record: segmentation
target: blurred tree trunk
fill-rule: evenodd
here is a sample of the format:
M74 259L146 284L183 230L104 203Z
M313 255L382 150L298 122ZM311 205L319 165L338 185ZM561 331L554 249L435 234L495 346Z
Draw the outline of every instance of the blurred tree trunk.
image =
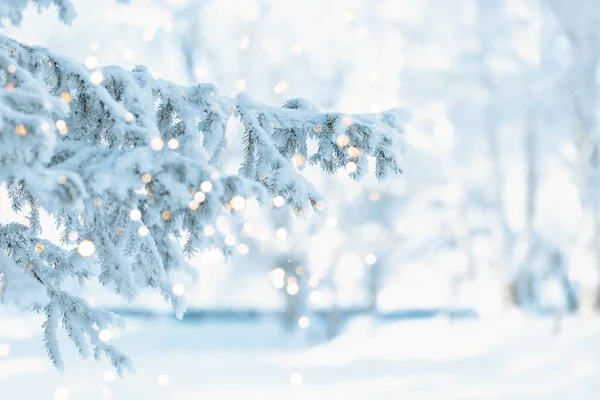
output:
M325 335L327 340L334 339L340 333L341 315L339 307L339 299L338 286L336 280L336 274L339 267L340 259L343 252L341 248L336 250L334 257L332 259L332 267L328 269L322 280L323 287L324 289L328 288L331 294L330 303L327 309L325 325Z
M583 0L571 16L563 13L557 17L562 19L563 27L571 48L571 76L575 130L575 140L579 153L579 171L580 195L583 212L582 217L582 226L579 233L578 244L580 255L578 261L582 276L581 311L586 312L597 311L600 305L600 263L598 222L599 224L598 205L600 198L598 194L599 176L598 155L600 142L597 117L597 80L599 63L598 58L599 33L598 26L599 18L598 5L595 1ZM573 16L581 17L573 19Z
M590 312L598 309L600 305L600 291L599 266L598 216L597 203L599 198L597 193L598 155L598 144L593 140L581 114L576 111L579 117L579 127L578 144L580 155L581 193L581 202L583 207L582 222L578 239L578 247L581 253L578 261L583 264L578 266L582 273L581 285L582 289L580 305L583 312Z
M512 280L514 299L514 304L523 307L534 306L537 302L537 295L535 289L535 282L536 278L533 266L537 252L538 244L535 227L535 222L538 184L539 180L538 175L538 163L537 150L538 146L537 137L537 116L534 110L529 110L526 116L525 139L526 175L526 195L525 218L524 240L526 248L523 263L521 263Z
M597 107L599 54L598 49L600 42L598 25L600 21L600 10L596 0L579 0L574 8L571 3L560 0L545 0L551 15L549 19L550 23L557 22L557 38L565 39L569 46L570 56L566 96L572 98L574 131L574 141L578 150L578 164L576 170L578 179L582 211L581 224L571 266L578 274L581 288L580 301L580 311L585 312L597 311L600 305L600 264L598 222L599 224L598 205L600 198L598 194L599 177L598 154L600 143L597 114Z
M298 326L297 322L300 316L299 307L298 302L295 297L287 294L285 296L285 307L283 311L283 323L284 329L288 332L294 332Z
M480 45L479 52L479 70L481 85L488 95L488 102L484 105L483 116L483 129L486 136L491 170L490 180L492 192L492 232L495 249L492 260L495 272L501 280L503 287L502 293L505 308L509 308L515 305L514 288L510 280L511 234L506 218L504 207L504 179L499 134L501 122L498 118L499 112L495 103L501 89L498 85L496 76L490 66L490 56L499 57L504 50L501 44L507 38L506 33L508 26L506 15L506 5L504 0L477 0L477 30Z
M205 39L205 34L202 30L204 26L204 15L212 0L194 0L181 6L174 6L174 10L175 18L178 22L177 29L177 35L182 55L186 78L189 84L193 85L208 78L198 73L197 68L201 66L209 68L212 76L211 80L218 85L222 85L226 83L226 78L217 67L219 62L216 52Z
M565 303L564 307L566 312L571 313L576 311L580 305L577 296L577 292L568 275L568 266L565 261L560 249L556 249L551 253L550 262L552 264L553 270L557 276L565 296Z
M368 313L373 316L376 316L377 312L377 299L380 292L382 288L382 270L384 263L384 255L380 255L376 262L368 267L368 283L367 287L369 298L367 308Z
M460 248L465 252L466 258L466 280L472 282L476 281L478 274L477 267L473 251L472 236L470 230L468 219L468 210L467 197L463 196L460 201L458 207L458 218L457 235Z
M326 334L327 340L331 340L338 336L340 331L341 319L341 313L340 313L338 296L335 283L332 281L331 287L332 293L332 301L329 309L327 314L326 329Z
M493 197L492 198L492 211L493 219L492 223L493 237L495 244L494 260L493 260L495 272L501 280L503 287L503 302L505 307L509 308L515 305L514 289L510 277L510 257L511 253L510 238L510 231L506 219L504 207L504 190L503 167L500 152L500 145L498 139L498 124L493 108L487 105L485 116L485 130L488 146L492 173L491 180Z
M286 253L281 258L277 266L285 271L285 285L283 289L283 294L285 297L285 305L283 311L282 322L286 331L291 332L295 331L299 327L298 322L300 318L305 310L306 289L302 277L297 274L296 268L301 265L301 258L294 254ZM297 284L297 290L291 289Z

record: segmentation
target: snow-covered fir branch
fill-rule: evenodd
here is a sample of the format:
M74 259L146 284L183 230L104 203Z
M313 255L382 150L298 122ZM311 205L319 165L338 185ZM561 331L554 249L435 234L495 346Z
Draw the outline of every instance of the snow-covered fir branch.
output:
M57 9L59 18L63 23L70 24L75 18L77 14L71 0L2 0L0 3L0 28L6 20L15 25L19 25L22 21L24 12L28 6L33 5L39 13L53 6ZM124 3L129 3L130 0L116 0L117 2Z
M65 281L97 279L127 300L132 300L143 287L158 289L180 318L185 310L184 296L174 292L170 277L175 270L195 271L185 260L197 252L213 247L227 251L223 235L213 228L220 214L239 211L249 196L270 204L271 196L282 196L298 214L321 201L318 191L292 166L291 158L306 160L330 173L346 167L355 180L367 174L367 157L375 158L377 178L401 172L401 134L408 115L403 109L374 114L348 115L321 111L307 100L293 99L278 107L257 103L242 93L234 99L220 95L211 83L186 88L155 78L141 65L130 72L114 66L92 70L40 47L27 46L0 35L0 181L5 184L14 211L29 210L28 225L16 224L0 225L0 297L3 302L32 308L45 314L44 340L49 356L59 370L63 368L56 334L62 326L82 356L105 354L119 372L129 368L128 359L115 348L102 341L99 332L121 322L116 315L90 306L86 301L69 293L64 287ZM244 127L244 157L238 175L230 176L219 173L219 156L227 150L227 125L235 119ZM41 239L40 209L53 216L61 233L61 245ZM308 141L317 140L318 152L309 155ZM60 7L69 7L68 1L53 1ZM0 15L18 19L4 10Z
M32 4L40 11L44 10L53 5L57 8L60 20L65 23L70 24L76 16L76 13L71 0L3 0L0 4L0 26L2 26L3 20L7 20L16 25L20 24L23 18L23 13L28 6Z

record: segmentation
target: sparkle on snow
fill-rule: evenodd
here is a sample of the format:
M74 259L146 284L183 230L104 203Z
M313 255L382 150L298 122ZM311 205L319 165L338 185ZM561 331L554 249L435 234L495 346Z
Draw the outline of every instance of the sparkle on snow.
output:
M142 215L141 211L140 210L136 208L137 209L132 209L129 214L130 219L133 221L138 221L141 219Z
M276 94L281 94L287 90L289 86L289 84L285 81L280 81L274 86L273 91Z
M169 378L165 375L160 375L159 377L158 375L157 381L158 385L163 387L168 385L169 383Z
M212 183L209 181L203 181L200 186L201 191L207 193L211 191L213 187Z
M69 390L65 387L59 387L54 393L53 400L69 400L70 396L70 394Z
M109 383L109 382L113 382L115 379L115 373L111 370L106 370L103 374L103 381Z
M102 71L98 70L96 70L90 74L90 81L94 84L99 85L103 82L104 78Z
M201 203L205 201L206 197L206 195L203 191L199 191L195 193L194 194L194 199L197 203Z
M278 239L285 239L288 235L288 233L286 229L282 227L281 227L276 230L275 235Z
M279 195L278 195L273 198L273 203L275 207L281 207L285 204L285 200L283 196Z
M309 295L309 299L311 303L316 304L320 304L322 301L323 297L322 293L318 290L313 290Z
M381 197L380 193L376 192L371 192L373 193L369 194L369 200L373 202L375 202L379 201Z
M182 296L185 292L185 288L182 284L178 283L175 283L172 288L172 291L175 296Z
M206 225L208 226L204 227L203 231L206 236L210 236L214 234L215 232L215 230L213 226L211 225Z
M241 50L245 50L249 48L250 44L250 37L247 35L245 35L241 37L238 43L239 47Z
M347 127L351 126L354 122L353 117L348 115L342 117L342 124Z
M329 227L334 228L337 226L338 222L337 218L332 216L331 216L326 219L326 223Z
M285 271L281 268L277 268L271 271L271 278L274 279L283 279L285 276Z
M299 327L303 329L308 328L309 324L310 326L310 321L308 317L304 316L303 316L299 318L298 323Z
M95 244L92 241L88 240L83 240L78 246L78 253L83 257L89 257L95 254L96 248Z
M300 373L293 373L290 377L290 383L294 386L300 386L303 382L303 375Z
M6 343L0 343L0 358L5 357L7 357L10 353L10 346Z
M244 197L240 196L234 196L230 201L230 205L233 209L237 211L241 211L245 209L246 205L246 200Z
M245 255L249 253L249 246L246 244L239 244L237 248L238 252L242 255Z
M103 342L107 342L111 340L112 338L112 334L110 330L106 329L103 329L99 331L98 336L99 340Z
M98 67L99 63L97 58L94 56L88 56L84 61L86 68L90 69L94 69Z
M174 150L178 148L179 146L179 142L177 139L173 138L168 141L168 145L169 149Z
M297 283L291 282L293 283L288 283L287 287L286 289L288 294L292 296L296 295L299 291L299 287Z
M372 265L376 263L377 258L375 254L367 254L365 257L365 263L369 265Z

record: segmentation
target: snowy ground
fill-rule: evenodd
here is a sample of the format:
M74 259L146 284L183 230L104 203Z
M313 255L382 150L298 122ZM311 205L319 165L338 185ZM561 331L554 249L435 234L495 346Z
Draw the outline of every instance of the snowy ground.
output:
M554 399L600 399L600 321L571 319L565 322L561 335L553 335L551 320L528 319L517 316L487 321L462 321L451 323L444 319L387 323L374 323L369 320L355 320L338 339L327 344L307 345L303 336L286 337L274 321L228 323L224 322L180 323L173 320L130 320L128 329L115 341L134 358L137 374L123 379L113 377L105 361L79 360L70 345L64 345L67 370L61 377L45 357L38 331L39 320L3 314L0 318L0 357L9 349L11 353L0 358L0 399L65 400L110 398L115 399L338 399Z

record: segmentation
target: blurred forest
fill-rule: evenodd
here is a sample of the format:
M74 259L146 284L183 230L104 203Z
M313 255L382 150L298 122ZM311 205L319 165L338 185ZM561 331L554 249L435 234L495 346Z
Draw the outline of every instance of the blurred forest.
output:
M50 15L26 17L22 26L5 29L11 37L57 50L92 67L115 64L129 68L145 63L155 75L183 84L214 81L223 93L246 92L258 100L278 105L295 96L310 99L322 107L347 112L376 112L399 105L410 109L414 118L405 135L406 166L402 177L378 183L372 177L356 184L347 177L356 163L328 177L314 171L301 156L294 160L328 200L319 213L296 217L275 198L272 211L247 203L244 221L223 218L217 228L226 233L237 254L226 261L219 252L206 252L192 262L201 274L198 283L181 276L192 309L284 312L284 322L290 329L307 328L314 314L324 315L323 335L334 336L345 312L386 315L405 310L471 310L480 315L491 315L516 307L530 313L592 312L600 306L599 180L598 71L600 6L593 0L543 0L306 0L299 2L256 0L134 0L130 6L99 0L96 8L78 4L79 17L71 27L63 27ZM241 133L232 125L232 146L239 151L221 164L224 171L235 172L242 149ZM132 307L169 307L151 293L137 301ZM99 304L117 304L117 298L98 289L98 296L88 299Z

